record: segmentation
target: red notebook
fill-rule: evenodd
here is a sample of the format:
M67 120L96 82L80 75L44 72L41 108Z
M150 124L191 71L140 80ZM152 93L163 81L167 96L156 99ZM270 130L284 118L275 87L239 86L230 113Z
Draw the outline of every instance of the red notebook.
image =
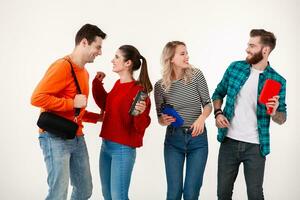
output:
M267 79L262 89L261 93L259 97L259 102L263 104L266 104L270 98L279 94L281 88L281 84L280 83L276 81L271 79ZM272 109L270 107L267 111L268 114L270 114L272 113Z

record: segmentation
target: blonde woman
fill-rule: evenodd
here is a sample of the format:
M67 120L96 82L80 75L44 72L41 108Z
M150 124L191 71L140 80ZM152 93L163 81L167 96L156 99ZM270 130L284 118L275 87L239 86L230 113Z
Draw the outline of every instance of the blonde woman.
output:
M202 73L199 69L192 67L189 63L189 57L185 43L178 41L167 42L164 48L162 54L163 77L155 85L155 100L158 119L159 123L163 126L167 126L164 147L164 154L167 183L167 200L180 200L183 194L184 199L193 200L198 199L201 186L208 153L208 148L207 135L205 125L205 120L210 114L212 110L211 102L206 81ZM172 106L185 122L179 127L175 126L176 120L173 116L161 113L162 104L168 104ZM186 166L185 179L183 182L183 166L186 161Z

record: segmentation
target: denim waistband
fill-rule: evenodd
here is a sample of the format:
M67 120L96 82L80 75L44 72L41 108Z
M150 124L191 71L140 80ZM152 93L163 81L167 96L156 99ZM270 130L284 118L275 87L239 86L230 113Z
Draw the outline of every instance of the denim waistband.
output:
M168 126L167 128L167 132L171 132L172 133L178 131L180 131L185 134L191 134L193 132L193 128L188 127L190 126L186 126L178 127ZM203 133L206 133L207 130L205 125L204 128Z
M169 131L173 131L171 132L178 130L182 130L182 132L187 134L191 134L193 129L189 128L191 127L186 126L178 127L168 126L167 129Z
M225 137L223 141L224 142L239 143L243 143L253 145L258 145L259 147L259 144L246 142L244 141L242 141L230 138L231 137Z

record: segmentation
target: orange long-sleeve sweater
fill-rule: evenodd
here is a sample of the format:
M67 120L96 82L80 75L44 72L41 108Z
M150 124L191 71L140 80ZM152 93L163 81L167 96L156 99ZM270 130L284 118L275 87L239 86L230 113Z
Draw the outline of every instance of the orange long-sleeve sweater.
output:
M40 107L42 112L46 110L57 114L70 120L74 120L75 116L75 111L73 106L74 102L73 100L77 92L75 81L72 75L70 63L66 59L67 59L72 63L73 67L75 73L80 86L81 92L88 97L89 93L89 75L86 69L75 64L67 56L62 59L60 59L54 62L49 68L44 76L35 89L32 95L31 100L31 104L35 106ZM82 108L78 117L77 118L77 123L79 126L77 133L78 136L83 134L82 129L83 127L82 122L87 122L96 123L100 115L95 113L89 112Z

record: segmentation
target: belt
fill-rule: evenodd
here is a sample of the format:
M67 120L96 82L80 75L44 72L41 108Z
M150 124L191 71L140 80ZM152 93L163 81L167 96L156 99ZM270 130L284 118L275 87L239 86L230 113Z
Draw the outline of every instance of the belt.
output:
M179 127L184 130L185 133L189 133L190 130L190 133L192 129L190 127L184 126L183 127Z
M193 131L192 130L189 126L184 126L176 128L178 127L174 127L170 126L171 130L181 129L184 133L189 134Z

